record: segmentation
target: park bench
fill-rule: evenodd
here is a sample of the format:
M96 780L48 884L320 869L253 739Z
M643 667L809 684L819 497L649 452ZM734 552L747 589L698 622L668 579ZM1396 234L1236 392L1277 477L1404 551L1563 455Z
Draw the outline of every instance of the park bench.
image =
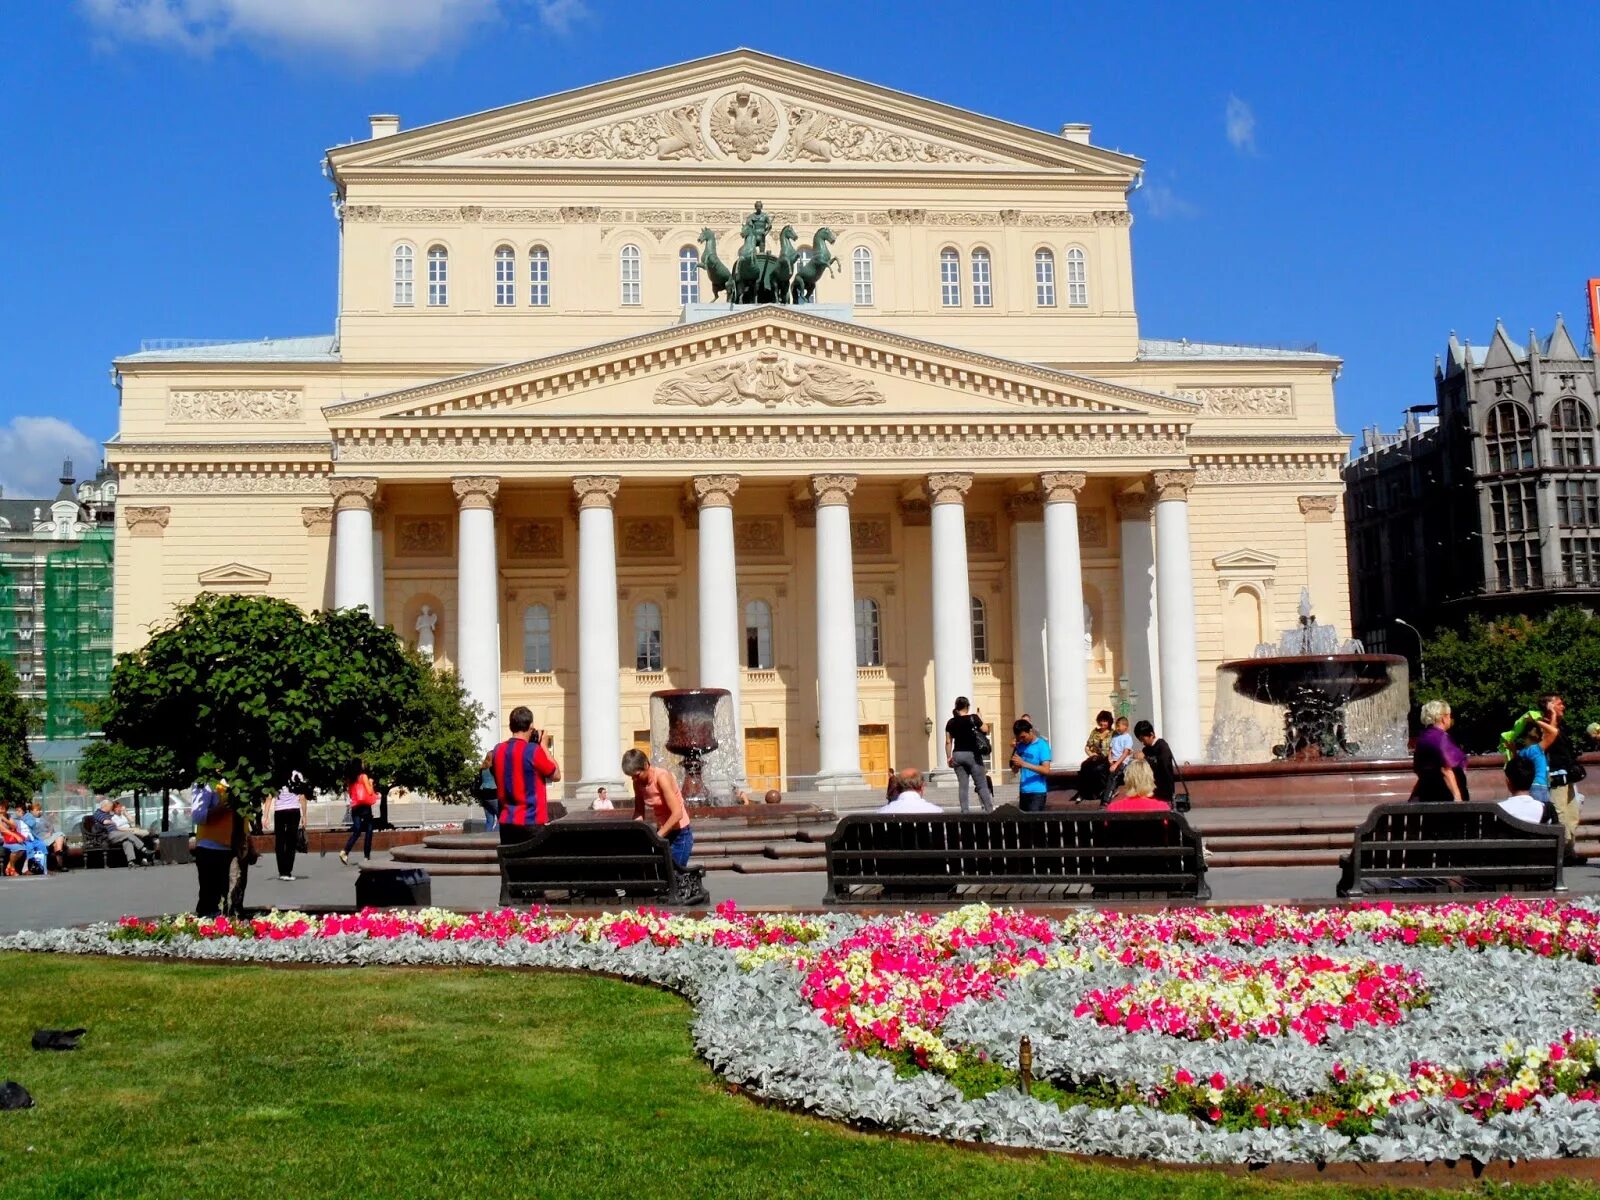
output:
M1209 898L1201 837L1180 814L1159 812L1055 811L1028 814L1009 804L989 814L852 814L843 818L825 842L828 875L827 904L924 899L948 902L952 897L1031 900L1116 896L1176 896L1203 900Z
M1396 803L1376 806L1356 831L1350 855L1341 857L1337 894L1343 898L1372 892L1466 890L1556 890L1562 886L1563 837L1560 825L1530 823L1512 817L1494 803Z
M124 854L120 852L115 855L109 854L110 844L101 825L95 821L92 815L87 815L81 819L81 866L86 869L97 869L125 865L126 861Z
M654 898L669 904L698 905L709 899L701 883L702 873L692 868L681 872L672 861L669 844L646 822L598 818L569 818L529 828L526 840L498 847L501 881L500 904L545 900L551 893L563 893L570 899L583 898L613 900L620 896Z

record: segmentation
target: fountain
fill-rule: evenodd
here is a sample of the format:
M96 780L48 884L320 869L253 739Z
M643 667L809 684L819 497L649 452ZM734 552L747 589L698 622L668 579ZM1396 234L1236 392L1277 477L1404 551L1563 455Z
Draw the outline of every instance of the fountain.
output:
M1406 660L1398 655L1368 654L1359 640L1338 638L1335 628L1315 621L1308 590L1302 589L1297 626L1283 632L1278 644L1260 643L1251 657L1226 661L1219 665L1214 724L1207 756L1210 762L1240 763L1351 758L1370 759L1404 758L1406 751L1409 692Z
M733 802L732 792L739 776L730 691L716 688L662 690L651 693L651 730L652 760L667 766L660 752L663 748L680 759L680 787L686 804L693 806L723 806Z

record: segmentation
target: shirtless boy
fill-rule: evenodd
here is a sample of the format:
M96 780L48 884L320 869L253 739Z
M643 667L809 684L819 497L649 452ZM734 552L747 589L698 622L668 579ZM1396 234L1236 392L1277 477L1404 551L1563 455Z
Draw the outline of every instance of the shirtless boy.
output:
M687 866L693 844L693 834L677 781L667 769L652 765L642 751L633 748L624 754L621 764L623 772L632 780L634 795L634 820L644 820L648 804L657 823L657 832L669 843L674 864L681 869Z

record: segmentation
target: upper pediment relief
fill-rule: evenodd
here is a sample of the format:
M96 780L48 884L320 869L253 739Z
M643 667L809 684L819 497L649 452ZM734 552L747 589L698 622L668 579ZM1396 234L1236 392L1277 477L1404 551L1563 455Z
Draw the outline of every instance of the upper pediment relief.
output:
M778 164L788 166L1046 170L1089 177L1131 179L1140 167L1138 159L750 51L743 50L332 150L328 158L335 171L453 166L480 169L588 165L707 167Z

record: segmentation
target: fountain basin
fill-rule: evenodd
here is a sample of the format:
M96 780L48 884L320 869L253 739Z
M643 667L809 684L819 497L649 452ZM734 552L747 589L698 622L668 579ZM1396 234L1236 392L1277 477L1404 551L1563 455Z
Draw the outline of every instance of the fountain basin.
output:
M1233 676L1231 685L1238 694L1270 703L1289 703L1311 691L1341 705L1373 695L1391 686L1395 667L1405 667L1406 661L1402 656L1379 654L1308 655L1270 656L1223 661L1218 670Z

